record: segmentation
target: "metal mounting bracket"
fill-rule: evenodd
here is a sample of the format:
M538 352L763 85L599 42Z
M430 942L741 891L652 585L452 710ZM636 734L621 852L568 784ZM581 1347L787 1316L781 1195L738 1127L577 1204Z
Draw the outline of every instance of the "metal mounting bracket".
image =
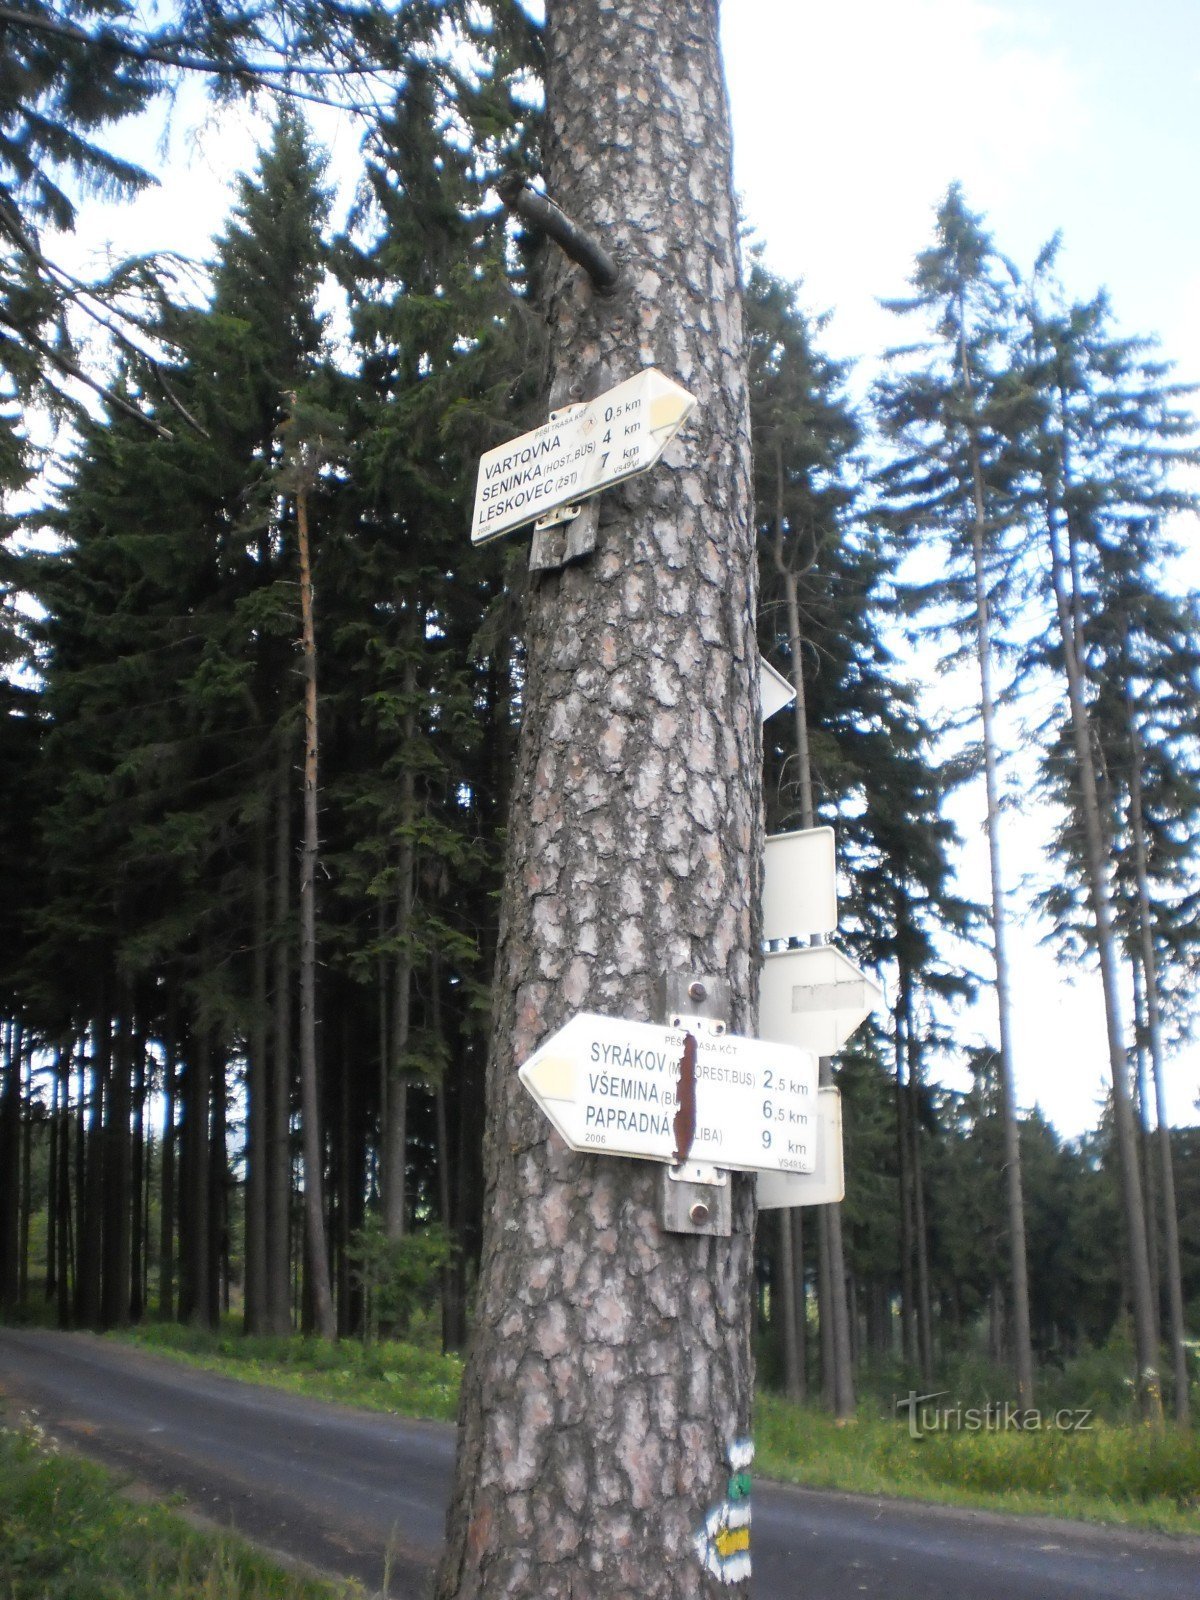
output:
M685 1160L664 1170L660 1180L660 1223L665 1232L728 1238L732 1231L732 1188L727 1170ZM661 981L660 1018L673 1027L684 1027L695 1033L724 1034L727 1030L729 987L727 981L693 974L669 974Z

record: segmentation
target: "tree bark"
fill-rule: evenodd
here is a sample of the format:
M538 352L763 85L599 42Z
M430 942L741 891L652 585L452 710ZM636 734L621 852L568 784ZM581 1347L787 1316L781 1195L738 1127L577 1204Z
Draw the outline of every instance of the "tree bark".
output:
M22 1030L18 1023L9 1020L4 1029L4 1058L0 1072L0 1312L11 1314L17 1309L19 1294L19 1253L21 1092Z
M163 1321L173 1320L175 1313L176 1176L177 1172L177 1036L175 1003L169 1002L164 1034L163 1115L161 1172L158 1314Z
M21 1132L21 1177L18 1264L18 1303L23 1306L28 1300L29 1283L30 1229L32 1208L33 1134L33 1063L34 1052L32 1039L25 1039L24 1044L24 1087L22 1103L24 1110Z
M269 1025L268 992L269 937L267 908L268 896L268 855L266 817L255 819L252 895L251 1017L247 1045L246 1098L246 1172L244 1216L245 1242L244 1331L258 1335L268 1331L267 1248L267 1213L268 1043Z
M109 1086L104 1109L104 1183L102 1319L106 1328L127 1326L130 1315L130 1257L132 1234L131 1186L132 1174L130 1128L134 1021L131 1000L125 984L121 986L115 1048L108 1052L110 1064Z
M180 1320L202 1326L211 1326L209 1301L210 1199L210 1108L213 1047L209 1030L199 1020L193 1025L182 1083L182 1156L180 1178L179 1282L178 1308Z
M389 1060L383 1158L383 1205L385 1236L391 1240L402 1238L406 1230L406 1175L407 1165L408 1055L411 1027L413 958L412 947L415 853L412 829L415 818L415 782L411 764L415 719L410 704L415 691L415 669L411 660L405 664L404 693L410 705L404 719L404 742L408 757L401 779L401 812L397 875L396 918L396 949L392 995L393 1010L389 1035Z
M86 1146L86 1179L81 1195L79 1296L78 1317L83 1326L96 1329L101 1323L102 1253L105 1193L104 1150L103 1128L111 1086L111 1025L108 1014L106 996L102 996L92 1031L91 1089Z
M1119 995L1116 947L1097 782L1092 756L1092 738L1078 644L1079 634L1071 603L1065 557L1061 545L1058 508L1048 502L1047 521L1051 577L1061 641L1084 826L1086 879L1092 906L1102 986L1113 1089L1114 1118L1128 1247L1137 1367L1137 1390L1143 1415L1152 1423L1162 1421L1162 1400L1151 1294L1144 1204ZM1062 482L1069 482L1066 460L1062 463Z
M586 399L646 365L656 365L697 397L697 411L656 468L603 497L596 554L534 581L526 623L527 664L497 963L487 1098L485 1233L475 1339L463 1386L459 1459L437 1592L442 1599L687 1600L728 1592L702 1565L693 1540L727 1487L730 1446L748 1434L752 1394L753 1184L734 1174L731 1238L667 1235L657 1224L658 1164L569 1153L551 1131L514 1071L550 1033L581 1009L649 1020L664 971L709 973L731 984L730 1030L752 1033L761 836L761 775L748 422L736 240L716 0L551 0L546 29L547 187L566 212L600 235L621 263L623 288L605 300L561 258L551 262L552 407Z
M1142 798L1142 745L1140 729L1127 682L1126 703L1130 737L1130 817L1133 837L1141 964L1144 977L1148 1038L1154 1087L1161 1176L1175 1420L1183 1426L1189 1421L1189 1384L1178 1216L1169 1120L1165 1100L1160 1002Z
M317 669L308 520L308 488L302 483L296 497L302 619L305 745L303 788L303 832L300 879L300 1011L299 1038L304 1186L305 1234L315 1325L321 1337L331 1340L337 1337L329 1269L324 1208L323 1155L317 1055L316 968L316 872L318 860L318 756Z
M844 1421L855 1414L855 1398L841 1208L839 1202L825 1208L818 1235L827 1258L827 1269L820 1272L821 1289L832 1298L820 1305L823 1351L828 1351L829 1368L827 1390L835 1415ZM781 504L777 513L776 562L784 582L789 638L792 686L795 691L794 720L801 803L801 826L809 830L815 823L806 692L803 673L803 636L801 628L797 576L784 560L782 532L783 521ZM820 1059L820 1084L833 1084L832 1062L827 1058ZM824 943L824 935L817 935L812 943Z
M913 1234L915 1243L917 1352L922 1380L927 1383L932 1382L935 1356L933 1327L928 1230L926 1216L919 1109L922 1077L920 1045L914 1028L912 975L909 967L901 967L901 1002L904 1014L904 1030L910 1103L907 1123L910 1140L910 1169L913 1206Z
M280 732L276 777L273 930L273 993L267 1146L267 1223L266 1234L268 1331L273 1335L286 1336L292 1328L291 1249L291 1206L292 1184L291 1123L292 1068L290 963L291 861L291 799L290 740L286 728Z

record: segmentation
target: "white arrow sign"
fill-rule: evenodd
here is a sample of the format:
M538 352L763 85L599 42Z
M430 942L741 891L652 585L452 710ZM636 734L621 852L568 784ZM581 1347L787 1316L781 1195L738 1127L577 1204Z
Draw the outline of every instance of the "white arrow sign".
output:
M781 710L795 701L797 692L792 684L764 658L760 656L760 689L761 717L764 722Z
M471 532L472 543L480 543L537 519L556 508L582 500L655 464L696 403L692 395L654 368L647 368L594 400L572 408L542 426L484 454L480 460Z
M763 938L769 941L833 931L837 925L837 907L834 830L828 826L770 836L765 841L763 896Z
M764 1210L837 1203L844 1198L843 1140L840 1091L831 1085L818 1088L816 1130L816 1162L811 1175L779 1172L759 1172L756 1182L758 1209Z
M686 1154L689 1161L742 1170L812 1171L815 1159L816 1057L808 1051L738 1036L715 1034L581 1013L543 1043L518 1071L521 1080L571 1149L674 1163L688 1110L688 1094L680 1092L687 1038L693 1038L694 1130Z
M883 991L837 948L825 945L769 953L765 956L760 985L760 1036L828 1056L836 1053L881 1000Z

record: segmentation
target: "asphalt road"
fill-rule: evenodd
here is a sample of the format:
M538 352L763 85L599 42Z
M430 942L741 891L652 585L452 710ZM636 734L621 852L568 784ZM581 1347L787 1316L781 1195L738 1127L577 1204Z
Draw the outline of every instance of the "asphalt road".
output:
M0 1330L0 1391L16 1408L31 1410L53 1436L159 1492L184 1495L191 1509L278 1552L382 1589L386 1566L391 1600L423 1600L440 1544L454 1445L452 1428L352 1410L218 1377L86 1335ZM931 1600L1200 1600L1200 1541L1167 1538L787 1488L755 1481L752 1590L758 1600Z

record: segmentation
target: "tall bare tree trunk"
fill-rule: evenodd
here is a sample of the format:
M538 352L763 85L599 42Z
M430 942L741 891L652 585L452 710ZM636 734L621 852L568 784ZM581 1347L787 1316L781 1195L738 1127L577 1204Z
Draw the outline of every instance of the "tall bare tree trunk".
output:
M915 1301L918 1364L924 1382L932 1382L935 1356L933 1329L928 1227L926 1217L919 1111L922 1078L920 1045L914 1025L913 985L911 971L902 966L900 979L909 1095L907 1126L909 1137L909 1168L911 1184L913 1236L915 1247Z
M404 666L403 689L407 707L403 724L405 763L400 780L401 792L395 931L397 945L393 978L392 1015L383 1148L383 1207L385 1234L390 1240L402 1237L406 1226L405 1192L407 1143L408 1057L411 1026L413 956L412 946L415 858L413 831L415 819L415 778L412 765L412 748L415 731L413 700L416 690L415 664L410 656Z
M603 499L596 554L534 582L526 621L527 664L498 951L488 1095L485 1226L475 1337L463 1384L459 1457L437 1594L444 1600L690 1600L730 1592L705 1568L697 1536L728 1487L731 1448L748 1434L752 1394L753 1182L734 1174L732 1237L667 1234L657 1222L659 1165L568 1152L520 1084L514 1071L550 1033L580 1009L648 1020L665 972L713 974L729 981L731 1032L752 1032L761 838L761 770L748 419L736 238L716 0L550 0L546 29L547 189L623 262L623 285L607 299L562 260L551 261L552 407L584 399L651 363L688 387L698 408L660 466Z
M286 1335L292 1328L291 1255L292 1154L291 1143L292 1043L291 948L291 741L285 729L280 732L276 775L272 934L273 940L272 983L273 990L267 1138L267 1223L266 1232L268 1332L278 1336Z
M22 1100L21 1073L22 1051L22 1031L19 1024L10 1020L4 1027L3 1060L0 1064L0 1312L11 1314L17 1309L19 1299L20 1173L21 1169L20 1148Z
M977 663L980 680L982 736L985 774L986 820L991 892L989 912L995 970L999 1041L998 1064L1012 1296L1013 1368L1018 1400L1027 1407L1033 1404L1034 1382L1024 1206L1012 1046L1010 972L1007 945L1007 923L1000 849L1000 792L995 727L995 696L992 678L992 643L985 554L986 515L982 463L974 424L968 429L973 501L971 526ZM959 367L968 404L974 407L974 381L966 346L964 307L960 299Z
M1189 1385L1178 1216L1169 1120L1166 1108L1160 1001L1142 797L1142 743L1140 729L1127 682L1126 703L1130 740L1130 809L1137 891L1140 954L1145 983L1147 1028L1154 1087L1160 1163L1175 1418L1182 1426L1189 1421Z
M174 1000L169 1002L163 1044L164 1051L163 1118L161 1176L158 1314L161 1320L173 1320L175 1313L175 1262L177 1143L177 1034Z
M299 1040L305 1223L305 1232L315 1326L321 1337L331 1340L337 1337L329 1267L324 1206L323 1149L317 1055L316 971L316 876L319 848L318 821L318 769L317 668L308 519L308 485L301 482L296 497L303 644L305 745L303 789L303 832L300 869Z
M829 1370L828 1395L836 1417L846 1420L856 1413L841 1206L839 1202L822 1209L818 1243L827 1256L827 1269L820 1274L821 1289L830 1297L819 1306L822 1330L828 1322L828 1342L822 1332L822 1352L828 1350ZM815 822L806 695L803 671L804 640L800 620L797 573L785 561L782 546L782 488L777 512L776 563L784 583L792 685L796 695L793 704L802 828L812 828ZM820 1084L828 1086L834 1081L830 1058L820 1059ZM824 942L821 935L814 942Z
M917 1320L913 1272L914 1242L911 1154L911 1141L908 1124L912 1114L912 1098L906 1078L907 1054L905 1036L904 1005L898 1003L894 1011L894 1042L896 1109L896 1140L900 1211L899 1228L901 1290L901 1352L904 1363L911 1370L918 1366Z
M132 1059L134 1051L132 1001L126 985L121 985L115 1050L108 1051L110 1065L109 1090L106 1096L104 1124L104 1205L102 1251L103 1263L101 1314L105 1327L122 1327L128 1324L130 1315L131 1183L132 1175L130 1133Z
M1093 914L1103 993L1113 1091L1114 1117L1129 1254L1129 1269L1137 1366L1137 1387L1142 1413L1151 1423L1162 1421L1162 1399L1150 1282L1145 1211L1120 1002L1114 929L1105 855L1105 839L1093 753L1093 745L1078 644L1079 637L1061 536L1059 509L1051 502L1046 507L1051 572L1068 692L1072 733L1084 826L1086 875ZM1062 482L1069 482L1064 446Z
M247 1044L246 1097L246 1175L244 1201L245 1257L244 1324L247 1333L258 1334L268 1332L268 1295L267 1272L268 1240L268 1108L269 1086L268 1055L269 1018L268 977L270 939L268 925L268 850L266 818L262 815L255 819L252 893L251 1016Z

